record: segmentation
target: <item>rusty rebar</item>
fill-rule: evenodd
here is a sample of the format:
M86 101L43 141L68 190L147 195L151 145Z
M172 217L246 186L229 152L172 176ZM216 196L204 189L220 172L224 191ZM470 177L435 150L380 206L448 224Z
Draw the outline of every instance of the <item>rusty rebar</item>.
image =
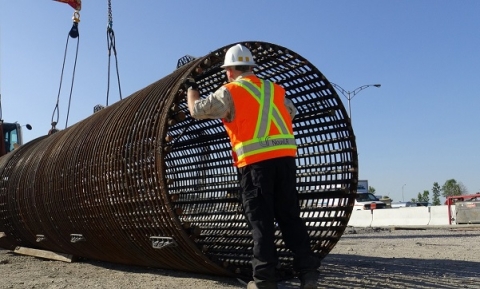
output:
M228 45L199 58L190 57L179 63L180 67L169 75L66 129L34 140L0 159L0 233L0 246L11 249L18 245L60 252L103 261L229 276L249 276L252 240L237 197L239 188L236 171L232 165L230 142L219 120L194 120L189 116L182 84L185 78L194 77L199 84L201 95L206 96L227 81L221 66ZM318 257L324 258L335 245L346 228L352 209L358 176L355 137L344 107L338 95L323 74L303 57L281 46L263 42L242 42L251 49L258 67L254 68L257 75L282 85L299 111L293 122L298 147L297 176L302 216L307 224L313 249ZM278 230L276 242L282 273L291 274L292 255L285 247L282 236Z

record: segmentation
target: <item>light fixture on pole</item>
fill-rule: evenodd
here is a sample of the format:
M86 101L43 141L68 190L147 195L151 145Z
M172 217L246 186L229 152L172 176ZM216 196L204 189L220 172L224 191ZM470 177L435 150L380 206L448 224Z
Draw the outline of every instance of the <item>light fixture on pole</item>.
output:
M351 105L350 103L354 96L362 90L372 86L377 88L381 87L381 84L373 84L363 85L357 88L352 91L348 91L343 88L340 86L334 83L330 82L332 85L333 86L337 89L347 98L348 102L348 107L350 122L352 118L351 115Z
M405 183L402 187L402 202L404 202L404 186L406 185Z

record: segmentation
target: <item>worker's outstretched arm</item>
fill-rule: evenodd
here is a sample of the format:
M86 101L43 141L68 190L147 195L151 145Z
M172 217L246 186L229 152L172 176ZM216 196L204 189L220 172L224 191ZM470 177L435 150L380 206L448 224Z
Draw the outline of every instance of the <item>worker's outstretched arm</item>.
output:
M195 117L194 106L195 106L195 102L200 99L199 91L195 89L189 88L187 91L187 100L188 108L192 117Z

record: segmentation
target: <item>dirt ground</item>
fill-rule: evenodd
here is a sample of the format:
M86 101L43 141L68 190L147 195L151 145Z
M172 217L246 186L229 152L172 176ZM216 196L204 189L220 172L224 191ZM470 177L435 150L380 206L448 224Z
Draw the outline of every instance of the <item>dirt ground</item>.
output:
M322 261L321 276L318 283L320 288L480 288L480 227L463 226L454 226L449 228L432 228L424 229L418 228L372 229L348 228L331 253ZM10 251L0 249L0 289L9 288L135 288L183 288L208 289L223 288L246 288L235 279L148 268L134 267L94 261L83 261L70 263L46 260L28 256L18 255ZM281 288L299 288L298 279L281 283Z

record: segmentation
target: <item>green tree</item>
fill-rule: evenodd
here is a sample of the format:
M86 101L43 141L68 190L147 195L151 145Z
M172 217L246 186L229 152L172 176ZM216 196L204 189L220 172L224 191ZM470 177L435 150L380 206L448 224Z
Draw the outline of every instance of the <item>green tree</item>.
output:
M466 194L468 193L466 187L460 182L458 182L454 179L448 179L442 187L442 196L446 197L453 196L457 196L461 195Z
M436 206L441 205L440 198L441 188L438 183L439 182L434 182L432 190L432 205Z
M424 190L423 194L421 194L419 193L418 201L421 202L429 202L429 192L428 190Z
M372 194L374 194L376 190L374 187L370 186L368 188L368 192Z
M419 192L417 196L417 198L413 198L412 197L411 202L415 203L418 202L429 202L429 192L428 190L424 190L424 192L422 193Z

